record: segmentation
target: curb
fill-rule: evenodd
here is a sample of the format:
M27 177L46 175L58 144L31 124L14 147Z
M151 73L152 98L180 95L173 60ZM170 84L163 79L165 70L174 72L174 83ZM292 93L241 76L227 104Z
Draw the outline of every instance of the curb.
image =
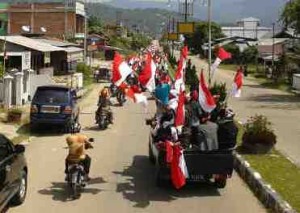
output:
M271 209L273 211L271 212L280 213L297 213L287 202L283 200L279 194L268 184L263 180L259 173L254 170L250 165L240 154L234 153L234 167L236 171L244 181L248 184L250 188L257 197L267 209Z

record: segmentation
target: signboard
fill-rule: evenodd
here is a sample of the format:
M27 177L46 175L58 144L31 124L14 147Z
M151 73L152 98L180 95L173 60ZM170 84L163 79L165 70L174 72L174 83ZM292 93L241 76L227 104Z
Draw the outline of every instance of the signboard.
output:
M193 22L178 22L177 27L178 33L183 34L190 34L194 33L195 27L195 23Z
M177 33L168 33L168 40L173 41L178 41L179 38Z

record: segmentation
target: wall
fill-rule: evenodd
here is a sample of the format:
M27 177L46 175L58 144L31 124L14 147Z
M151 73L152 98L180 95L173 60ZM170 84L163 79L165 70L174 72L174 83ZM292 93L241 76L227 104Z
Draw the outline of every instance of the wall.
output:
M260 56L267 56L272 54L272 45L259 45L258 47L258 51ZM282 55L284 50L284 43L279 43L274 45L274 54L277 55Z
M22 26L31 26L33 29L33 33L40 33L45 34L52 37L63 38L66 33L65 31L67 25L67 34L72 37L75 35L76 25L76 15L74 10L70 10L69 12L65 12L63 4L55 3L45 3L41 4L35 3L32 8L30 4L20 4L12 5L9 10L10 12L10 34L18 34L22 33ZM41 27L43 27L47 30L46 33L41 31Z
M33 99L33 97L37 88L37 87L41 86L50 85L56 84L55 83L49 75L45 74L43 75L32 75L30 89L30 95Z

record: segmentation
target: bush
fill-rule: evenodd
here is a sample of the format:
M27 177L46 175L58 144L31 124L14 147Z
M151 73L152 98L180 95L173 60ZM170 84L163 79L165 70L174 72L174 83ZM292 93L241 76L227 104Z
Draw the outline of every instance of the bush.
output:
M213 86L210 89L211 94L214 95L220 95L219 102L223 102L225 101L227 96L227 92L226 83L217 83L215 82Z
M76 72L81 73L83 74L84 78L90 78L92 75L92 71L89 66L84 63L78 63L76 68Z
M276 143L276 136L273 131L271 122L268 121L267 117L266 117L262 115L254 115L256 116L250 118L244 126L245 131L243 135L242 142L242 147L246 148L249 151L257 153L265 153L271 150L271 149Z

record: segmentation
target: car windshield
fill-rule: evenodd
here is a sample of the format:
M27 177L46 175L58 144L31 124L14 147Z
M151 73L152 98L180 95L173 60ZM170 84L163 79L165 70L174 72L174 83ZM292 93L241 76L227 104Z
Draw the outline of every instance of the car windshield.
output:
M47 103L52 104L56 104L67 103L68 101L68 94L67 90L48 89L42 89L44 90L38 90L35 95L34 100L36 102Z

